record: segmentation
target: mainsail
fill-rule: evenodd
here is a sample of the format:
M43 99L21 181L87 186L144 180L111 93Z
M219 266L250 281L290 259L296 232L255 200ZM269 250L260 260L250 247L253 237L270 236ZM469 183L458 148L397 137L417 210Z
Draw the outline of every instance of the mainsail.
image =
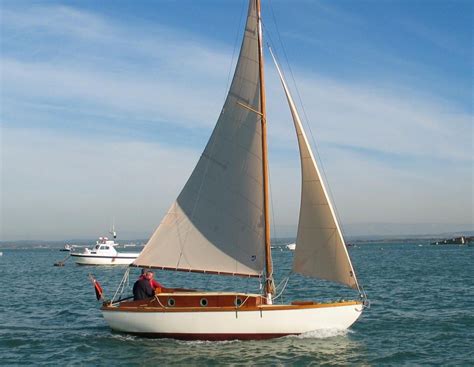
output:
M339 225L318 168L295 105L282 73L274 56L271 52L285 92L291 112L297 136L300 154L302 178L301 201L299 221L293 267L295 272L308 276L342 283L354 288L358 288L357 279L348 254Z
M132 265L177 270L255 276L261 275L265 263L264 234L265 225L264 218L261 120L258 45L258 29L257 11L255 1L250 1L244 36L239 57L231 86L218 121L204 151L186 184L139 256Z

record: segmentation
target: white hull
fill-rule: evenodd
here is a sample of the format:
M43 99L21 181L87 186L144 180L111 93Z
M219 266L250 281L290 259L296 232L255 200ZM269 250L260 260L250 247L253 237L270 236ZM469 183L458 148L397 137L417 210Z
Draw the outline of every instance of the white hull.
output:
M133 255L132 253L128 254L123 253L118 256L110 257L112 256L106 256L82 254L71 254L77 264L82 265L129 265L138 257L138 253Z
M171 312L153 311L142 312L124 311L118 311L102 309L104 317L111 328L117 331L147 336L164 337L183 339L223 340L230 339L263 339L304 333L324 329L347 329L360 317L363 308L361 304L317 307L311 308L293 308L275 305L265 305L256 310L236 311L235 309L224 311L182 311L175 310Z

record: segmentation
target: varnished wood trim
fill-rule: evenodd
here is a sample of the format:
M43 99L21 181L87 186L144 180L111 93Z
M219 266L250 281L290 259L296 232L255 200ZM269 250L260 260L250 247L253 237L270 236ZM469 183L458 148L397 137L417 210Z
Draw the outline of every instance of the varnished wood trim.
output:
M260 116L263 116L263 114L255 109L251 107L240 102L237 102L237 104L257 114Z
M119 305L121 306L104 306L100 309L104 311L121 312L236 312L236 309L238 312L261 311L271 311L294 310L326 308L362 305L362 303L357 301L344 301L346 302L326 303L320 303L308 305L309 304L301 305L263 305L252 307L238 308L234 306L232 307L175 307L171 308L153 307L148 306L146 303L141 306L130 306L130 307Z
M166 295L177 297L191 297L202 296L206 297L221 296L244 297L259 298L259 297L264 298L262 295L256 294L239 293L229 292L209 292L199 291L195 290L191 291L186 290L185 292L189 292L190 293L178 292L162 292L157 295L162 296L168 296Z

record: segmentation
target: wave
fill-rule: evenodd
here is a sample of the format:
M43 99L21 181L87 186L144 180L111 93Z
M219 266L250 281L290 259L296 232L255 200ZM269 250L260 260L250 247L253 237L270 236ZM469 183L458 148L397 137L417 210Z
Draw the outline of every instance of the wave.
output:
M332 328L330 329L321 329L307 332L302 334L289 336L286 338L308 339L323 339L341 336L345 336L351 333L353 333L353 331L346 329L340 329Z

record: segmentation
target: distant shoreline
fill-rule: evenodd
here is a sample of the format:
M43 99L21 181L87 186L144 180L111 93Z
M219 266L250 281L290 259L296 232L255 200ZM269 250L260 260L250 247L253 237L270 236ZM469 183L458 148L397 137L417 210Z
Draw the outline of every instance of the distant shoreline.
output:
M433 234L419 235L370 235L346 236L346 242L355 244L372 243L407 243L417 241L431 242L448 238L464 236L474 236L474 231L470 230L468 231ZM95 243L96 239L70 239L66 240L26 240L4 241L0 241L0 249L58 249L63 248L65 244L80 246L89 246ZM295 242L296 237L280 237L276 238L272 238L272 243L277 246ZM146 245L147 239L134 239L132 240L119 240L119 244L135 244L138 246Z

